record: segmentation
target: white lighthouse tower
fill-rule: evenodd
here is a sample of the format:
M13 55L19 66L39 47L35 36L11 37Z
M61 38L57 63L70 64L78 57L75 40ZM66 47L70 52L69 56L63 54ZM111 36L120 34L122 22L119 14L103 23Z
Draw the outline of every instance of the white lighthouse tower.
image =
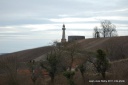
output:
M64 24L63 23L62 32L62 36L61 43L62 43L66 42L65 35L65 31L66 29Z

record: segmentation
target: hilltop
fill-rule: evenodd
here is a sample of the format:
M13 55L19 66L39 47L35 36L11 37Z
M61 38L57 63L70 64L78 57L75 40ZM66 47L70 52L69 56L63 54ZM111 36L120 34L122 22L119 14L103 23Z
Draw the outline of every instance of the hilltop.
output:
M93 38L80 40L76 41L80 44L80 49L84 50L91 51L95 52L97 49L103 49L109 53L110 53L110 51L114 52L112 53L116 55L116 52L118 56L116 57L118 58L114 58L113 55L110 59L114 60L115 59L120 59L120 56L121 58L124 54L124 57L128 57L128 36L120 36L122 37L118 37L104 38L98 38L100 39ZM46 54L52 50L53 50L54 47L52 46L44 46L46 47L42 47L30 49L17 52L5 54L4 55L0 55L0 57L8 57L15 56L17 57L19 61L24 62L35 59L41 59L41 55L42 56Z

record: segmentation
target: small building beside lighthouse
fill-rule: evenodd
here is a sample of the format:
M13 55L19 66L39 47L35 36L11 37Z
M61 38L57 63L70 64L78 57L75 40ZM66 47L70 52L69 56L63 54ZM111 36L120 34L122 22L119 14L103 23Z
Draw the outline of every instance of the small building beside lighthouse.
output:
M85 39L85 36L81 36L75 35L77 36L72 35L74 36L68 36L68 42L72 42L73 41Z
M73 42L73 41L85 39L85 36L76 35L74 36L75 35L72 35L68 36L68 42ZM66 42L65 33L66 27L65 29L65 24L63 24L62 29L62 36L61 43L65 43Z

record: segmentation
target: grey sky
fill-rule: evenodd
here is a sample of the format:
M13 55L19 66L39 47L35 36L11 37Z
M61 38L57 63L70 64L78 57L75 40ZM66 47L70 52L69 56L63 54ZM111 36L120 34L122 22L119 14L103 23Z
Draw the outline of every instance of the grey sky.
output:
M127 0L0 0L0 53L7 52L12 52L30 48L43 46L45 45L49 45L52 41L61 39L61 32L62 24L65 23L66 27L66 39L68 35L83 35L87 38L93 37L92 36L93 29L96 25L100 27L100 21L106 19L110 20L113 24L115 24L117 28L116 28L120 36L128 35L128 4L127 6L128 2Z

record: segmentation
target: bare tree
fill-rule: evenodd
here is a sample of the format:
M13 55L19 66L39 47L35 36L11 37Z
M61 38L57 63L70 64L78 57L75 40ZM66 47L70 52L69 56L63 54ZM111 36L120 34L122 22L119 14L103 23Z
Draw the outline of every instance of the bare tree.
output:
M39 73L35 72L38 66L38 64L34 61L36 60L31 60L28 62L28 66L31 73L31 79L34 85L36 85L36 82L39 76ZM39 69L38 68L38 70L39 70Z
M72 42L69 46L68 44L66 48L65 46L65 48L70 59L69 58L70 62L69 60L70 64L69 65L69 70L71 70L73 65L75 56L79 53L77 52L81 49L79 49L80 45L76 42Z
M102 22L101 20L101 25L102 29L101 27L101 32L103 36L104 37L108 37L117 36L116 26L113 24L108 20L103 20Z
M59 66L60 64L61 51L57 49L54 50L47 54L47 56L46 61L41 61L40 65L41 65L42 68L46 69L49 74L50 78L51 76L51 81L52 85L54 85L54 79L56 74L57 74L61 67Z
M19 83L17 77L18 77L17 74L18 65L17 58L13 56L11 57L9 57L1 58L0 63L0 71L6 74L7 74L7 81L8 79L7 83L10 85L19 85Z
M86 63L85 62L83 63L78 66L78 70L79 69L84 82L85 85L85 78L84 74L86 70Z
M80 47L79 43L78 43L74 41L75 42L69 43L66 45L65 45L64 49L66 54L69 54L67 55L68 57L68 61L67 59L69 66L68 64L68 69L65 71L63 75L66 77L69 84L70 85L75 85L75 83L73 79L73 77L75 74L75 69L74 71L75 67L73 67L75 59L75 58L78 54L80 49L78 48Z

